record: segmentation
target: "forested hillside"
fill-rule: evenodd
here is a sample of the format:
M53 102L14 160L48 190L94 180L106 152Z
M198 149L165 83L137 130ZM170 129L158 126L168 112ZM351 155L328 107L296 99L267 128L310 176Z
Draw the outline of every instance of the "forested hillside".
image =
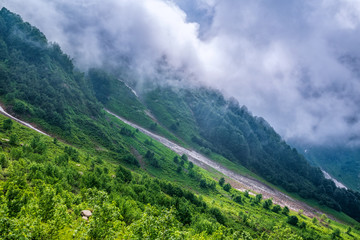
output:
M242 106L234 99L226 100L221 93L211 89L205 88L175 90L170 87L161 87L143 93L143 102L159 122L161 127L165 127L174 135L200 151L211 156L212 152L226 157L231 160L244 166L263 177L268 181L283 188L289 192L295 193L305 199L315 199L321 204L346 213L359 220L360 208L359 202L360 194L354 191L336 188L335 184L331 180L325 179L320 169L310 165L306 159L293 148L286 144L264 119L252 116L246 107ZM149 124L144 126L149 128Z
M25 119L40 125L44 130L76 144L86 144L91 145L95 141L109 147L113 147L111 137L107 130L101 110L101 106L97 101L92 91L91 83L87 81L83 74L75 69L69 57L63 53L57 44L49 43L46 38L40 31L29 24L22 21L20 17L3 8L0 13L0 97L7 110Z
M31 122L53 137L46 137L0 115L0 238L5 239L248 239L314 239L359 238L359 226L350 220L351 226L328 219L325 215L310 219L302 214L289 211L288 207L275 206L271 199L263 199L260 194L239 191L232 188L227 177L213 170L207 171L194 165L185 155L179 156L161 144L130 127L104 111L103 107L109 107L128 118L138 119L138 123L184 145L191 146L208 154L221 154L261 175L268 180L285 188L289 185L297 192L305 191L309 196L346 213L359 220L359 193L335 189L332 182L324 179L317 169L309 167L305 160L285 143L281 139L264 120L252 116L235 102L226 100L217 92L204 88L173 91L169 87L143 93L142 98L137 98L125 84L101 70L92 69L86 74L77 71L69 57L63 53L58 45L48 42L43 33L4 8L0 12L0 99L6 110L20 118ZM90 210L91 216L82 218L81 210ZM150 108L156 119L147 112ZM337 197L341 197L345 202L339 202Z
M356 146L348 146L344 147L340 146L335 147L315 146L307 145L309 144L294 143L295 146L299 146L306 158L314 164L320 166L329 173L335 178L347 186L357 191L360 191L360 149Z
M332 239L340 238L349 239L360 237L357 225L350 227L331 220L324 215L311 219L300 213L290 212L288 208L273 204L271 199L263 200L260 194L253 196L248 192L242 193L234 189L218 174L219 182L215 182L209 173L195 166L183 156L178 156L163 146L114 118L109 119L118 130L124 133L123 140L137 152L137 158L130 155L118 158L109 155L105 152L92 149L78 149L24 127L0 115L0 238L5 239L180 239L268 239L269 237L301 239ZM82 217L83 209L92 212L90 217Z

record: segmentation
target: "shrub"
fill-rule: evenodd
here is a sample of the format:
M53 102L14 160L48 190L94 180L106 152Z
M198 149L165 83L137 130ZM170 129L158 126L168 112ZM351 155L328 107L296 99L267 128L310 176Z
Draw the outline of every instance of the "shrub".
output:
M255 202L256 204L260 203L262 198L262 194L257 194L255 197Z
M235 196L233 200L238 203L241 204L242 202L242 200L241 196Z
M127 163L139 167L140 165L138 161L134 156L130 154L128 154L124 155L122 158L121 156L121 160L122 160Z
M281 206L279 205L275 205L272 209L273 212L278 213L281 211Z
M282 214L286 215L287 217L290 211L288 207L286 205L283 209Z
M189 160L188 169L192 169L194 166L192 162L190 161Z
M219 185L223 187L224 183L225 183L225 179L222 177L221 179L220 177L219 184Z
M206 187L207 189L207 184L205 179L201 179L200 182L200 187L205 189Z
M245 190L244 195L245 197L249 198L250 197L249 192L248 190Z
M183 154L181 157L181 159L185 160L183 161L188 161L188 158L186 154Z
M340 238L341 233L339 229L337 228L335 229L334 229L331 235L331 238L334 239Z
M14 134L11 134L10 136L9 143L12 145L18 145L19 144L19 140L18 135Z
M120 134L131 137L135 136L134 135L134 133L132 131L125 127L122 127L120 131Z
M268 209L269 210L271 208L272 204L273 204L271 199L268 199L264 201L263 206L264 209Z
M228 192L231 190L231 185L228 183L226 183L223 187L224 190Z
M146 145L153 146L153 143L151 139L149 140L150 139L146 139L144 142Z
M0 164L1 168L7 168L8 166L8 162L5 155L3 154L1 154L0 157Z
M297 216L292 216L294 215L290 216L289 216L287 220L287 224L288 223L294 226L297 226L298 222L298 220Z
M302 223L298 226L302 229L306 229L306 225L307 226L306 222L300 222Z
M224 225L225 223L225 218L221 212L218 208L211 208L209 211L215 218L219 223Z
M132 176L131 172L120 165L119 165L117 169L116 170L116 179L123 182L127 183L131 182L132 178Z
M11 130L13 125L13 121L10 119L6 119L5 121L4 119L3 125L3 129L6 130Z
M22 157L23 153L21 149L19 148L13 148L12 150L11 148L10 154L11 158L15 160L18 160Z

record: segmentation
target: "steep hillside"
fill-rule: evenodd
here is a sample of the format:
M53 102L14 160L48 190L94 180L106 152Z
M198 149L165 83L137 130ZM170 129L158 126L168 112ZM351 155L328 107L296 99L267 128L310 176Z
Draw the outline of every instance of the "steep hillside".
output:
M154 116L160 125L179 138L196 149L210 156L214 155L222 155L234 162L244 166L263 177L268 181L283 188L288 192L296 193L305 199L314 199L322 204L346 213L355 218L360 215L359 201L360 197L358 193L350 190L338 189L331 180L326 179L319 168L312 167L304 157L284 142L281 138L264 119L252 116L246 108L241 106L234 99L226 100L221 93L208 88L187 89L175 90L170 87L161 87L143 93L141 97L144 103Z
M114 118L109 119L119 131L133 133L123 138L136 153L137 159L129 155L125 158L118 159L93 149L78 149L41 134L18 124L5 117L0 116L0 195L0 238L8 239L147 239L267 239L275 236L281 239L291 237L295 239L325 239L341 237L345 239L360 237L359 230L330 220L324 215L311 219L299 213L289 212L288 208L273 204L271 199L263 200L260 194L255 196L232 189L230 185L222 180L217 183L212 180L212 176L221 177L217 172L211 174L193 165L160 144ZM83 217L83 209L91 212L91 217Z
M0 98L8 111L39 125L42 129L73 143L91 145L100 144L114 149L112 136L109 132L101 110L101 106L92 92L92 87L83 74L75 69L69 57L63 53L57 44L49 43L44 35L37 29L26 23L18 16L3 8L0 13Z
M91 70L87 75L75 70L72 62L56 44L48 43L44 35L37 29L22 21L20 17L3 8L0 12L1 47L0 72L0 98L6 109L20 118L31 122L53 137L46 136L22 126L4 116L0 116L0 235L2 239L234 239L270 239L274 237L299 239L360 238L357 225L351 227L328 219L325 215L310 219L300 213L290 212L288 208L274 205L271 199L264 200L260 194L239 191L231 187L229 178L212 169L204 170L191 163L186 155L180 156L156 141L128 126L102 109L106 106L175 141L200 150L212 157L222 154L237 164L241 163L270 181L292 176L295 181L283 181L303 189L305 184L314 184L311 180L297 173L287 164L295 166L305 174L315 173L320 184L325 190L320 195L325 204L331 203L358 220L358 195L349 191L335 189L332 182L324 179L317 169L309 168L304 159L284 143L281 139L263 120L252 116L233 101L225 100L221 94L209 89L181 90L174 91L170 88L155 89L137 98L125 84L100 70ZM92 216L82 218L81 210L89 210ZM339 206L336 196L347 201ZM352 207L352 213L347 212L347 207ZM150 108L156 119L148 113Z
M339 181L343 183L348 187L360 192L360 149L357 147L343 147L339 146L335 147L317 146L305 146L302 144L295 144L294 145L299 147L302 151L305 157L311 161L315 165L319 166L328 172L332 176Z

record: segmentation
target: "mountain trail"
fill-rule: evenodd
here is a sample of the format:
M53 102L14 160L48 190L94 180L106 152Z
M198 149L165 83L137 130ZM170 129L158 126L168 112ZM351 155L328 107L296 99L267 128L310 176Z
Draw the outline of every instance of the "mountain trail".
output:
M140 126L129 121L105 109L105 111L114 116L125 123L135 128L154 139L158 141L175 152L180 155L185 154L187 155L190 161L202 168L207 169L210 167L216 170L231 179L230 182L233 187L242 191L248 190L253 191L257 193L262 194L264 199L272 198L274 204L278 204L282 206L286 206L294 211L298 211L302 209L304 214L310 217L318 216L324 213L313 208L302 202L292 198L285 194L263 183L258 180L245 176L241 175L230 170L226 168L212 160L193 150L190 150L180 146L173 142L163 137L153 133L145 129Z
M1 114L12 119L17 122L21 124L38 132L44 135L51 137L51 136L40 130L36 128L30 124L19 119L11 115L4 110L2 106L0 106L0 114Z

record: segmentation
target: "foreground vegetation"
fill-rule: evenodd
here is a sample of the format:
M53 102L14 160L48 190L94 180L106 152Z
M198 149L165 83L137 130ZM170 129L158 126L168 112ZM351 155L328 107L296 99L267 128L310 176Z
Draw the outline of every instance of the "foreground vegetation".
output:
M358 230L329 220L324 215L314 219L310 219L300 213L288 212L287 208L272 205L271 200L263 200L260 195L255 196L237 191L223 181L216 182L204 171L193 165L183 156L178 156L160 144L115 119L109 119L119 131L123 132L128 146L138 153L137 158L130 155L119 158L109 156L107 151L86 150L73 147L24 127L0 115L1 163L1 187L0 236L4 239L67 239L71 238L82 239L145 239L167 238L180 239L250 239L254 238L267 239L272 236L281 238L306 239L327 239L339 237L349 240L360 236ZM82 210L90 210L93 214L88 221L83 219L80 214ZM222 176L217 174L218 180Z

